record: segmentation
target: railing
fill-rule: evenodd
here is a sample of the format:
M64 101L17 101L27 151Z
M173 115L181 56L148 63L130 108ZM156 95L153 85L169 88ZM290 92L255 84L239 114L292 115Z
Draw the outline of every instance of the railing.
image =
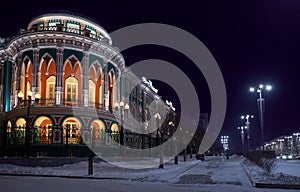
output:
M55 99L49 99L43 98L45 99L40 99L37 101L31 101L31 102L28 100L23 100L20 102L19 103L17 107L21 108L26 107L30 104L33 106L56 106L56 104ZM84 107L84 104L82 100L68 100L64 99L63 102L63 106L74 107ZM103 109L103 105L102 103L94 102L89 102L88 104L89 108L98 110L102 110Z
M46 26L42 27L37 25L33 25L32 28L27 31L23 31L19 33L23 33L30 32L49 31L57 31L70 33L74 33L86 36L87 37L98 40L102 40L106 37L103 36L91 33L91 30L87 29L85 29L83 30L69 27L65 27L61 24L57 24L56 26ZM108 38L107 41L106 43L108 43Z

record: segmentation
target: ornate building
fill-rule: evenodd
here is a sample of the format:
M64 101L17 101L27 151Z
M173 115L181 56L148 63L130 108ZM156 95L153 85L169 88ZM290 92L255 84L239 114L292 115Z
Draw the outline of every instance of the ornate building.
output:
M155 100L156 104L167 108L171 115L169 119L175 120L174 109L161 100L149 81L145 80L135 83L136 77L129 73L125 74L128 70L125 66L125 60L116 47L112 47L112 40L109 34L99 25L82 17L66 14L46 14L33 19L28 25L26 30L20 30L19 34L9 39L2 39L0 43L1 67L1 85L0 90L1 102L1 145L2 153L22 153L24 145L30 145L30 152L34 153L43 151L51 155L60 155L64 153L79 155L78 153L86 154L86 144L93 144L93 146L109 145L113 148L112 143L119 143L133 147L140 148L151 146L153 136L134 135L120 124L126 120L126 125L132 125L131 130L155 126L155 122L150 121L151 112L146 107ZM139 120L141 124L130 124L131 118L125 118L129 110L132 117Z

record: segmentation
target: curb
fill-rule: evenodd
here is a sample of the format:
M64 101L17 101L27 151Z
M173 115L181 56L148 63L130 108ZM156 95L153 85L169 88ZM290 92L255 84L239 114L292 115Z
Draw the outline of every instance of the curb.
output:
M272 188L287 189L300 189L300 185L284 184L273 184L265 183L261 183L257 182L259 183L255 183L255 187L258 188Z
M247 171L245 167L243 165L241 161L240 160L240 164L247 176L250 181L250 182L253 187L256 187L256 184L253 180L251 176Z
M124 178L108 177L93 177L92 175L90 176L74 176L64 175L66 176L62 175L50 175L34 174L24 174L8 173L0 173L0 176L22 176L39 177L53 177L60 178L77 179L90 179L107 180L131 180L127 178Z

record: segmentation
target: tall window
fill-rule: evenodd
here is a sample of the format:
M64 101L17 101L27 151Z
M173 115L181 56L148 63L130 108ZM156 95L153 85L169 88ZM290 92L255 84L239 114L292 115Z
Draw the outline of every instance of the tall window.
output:
M71 101L75 102L76 100L77 102L77 97L78 93L77 92L78 83L77 79L73 77L70 77L66 79L65 96L65 100L70 102Z
M55 84L56 78L55 76L51 76L47 79L47 83L46 87L47 85L46 91L46 95L47 103L51 103L51 102L53 103L55 99Z
M95 100L95 88L96 90L95 83L91 80L89 80L89 97L90 107L91 105L94 106Z

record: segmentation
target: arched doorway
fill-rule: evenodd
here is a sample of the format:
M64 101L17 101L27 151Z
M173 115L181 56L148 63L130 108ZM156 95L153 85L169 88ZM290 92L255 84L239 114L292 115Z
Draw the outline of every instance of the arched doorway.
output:
M14 132L12 130L12 125L11 121L8 121L7 124L7 132L6 130L7 136L7 143L10 144L14 144Z
M16 122L15 133L15 143L18 144L24 144L25 142L25 134L26 120L23 118L19 118L19 120L18 118Z
M42 117L37 118L34 124L34 141L35 143L44 144L51 144L52 138L52 124L51 120L48 117L44 116L40 116Z
M69 117L71 118L67 118L63 123L63 143L66 144L66 143L71 144L80 144L82 143L81 134L81 124L79 120L73 117Z
M101 120L94 120L91 124L91 130L93 130L93 144L97 145L100 144L105 144L105 125L103 121Z
M111 127L111 131L112 131L111 135L112 139L114 141L114 145L115 144L119 143L119 128L118 124L114 123L113 123Z

